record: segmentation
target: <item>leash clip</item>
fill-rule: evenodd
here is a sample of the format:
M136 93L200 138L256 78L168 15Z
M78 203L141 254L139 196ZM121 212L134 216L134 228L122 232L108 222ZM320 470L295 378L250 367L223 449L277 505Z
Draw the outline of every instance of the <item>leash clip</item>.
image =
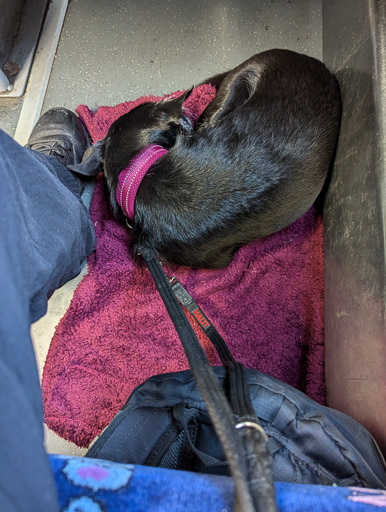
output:
M134 226L130 224L128 217L125 217L125 221L128 228L132 230L134 227Z
M235 426L236 429L248 428L252 428L262 434L265 441L268 439L266 433L262 427L258 423L251 421L242 421L238 423Z

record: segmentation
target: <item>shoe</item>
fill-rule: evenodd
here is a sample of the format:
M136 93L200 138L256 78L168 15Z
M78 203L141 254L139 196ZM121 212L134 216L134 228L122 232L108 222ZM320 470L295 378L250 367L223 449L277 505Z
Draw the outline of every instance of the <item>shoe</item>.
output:
M66 108L58 107L47 111L46 113L42 115L33 129L26 147L47 155L53 156L65 166L76 164L81 162L84 153L91 144L87 131L79 117L75 114Z
M47 111L40 118L32 131L26 147L33 150L55 158L66 167L80 163L85 152L91 144L87 131L79 117L68 109L62 107L58 107ZM80 191L85 187L77 174L72 173L77 180Z
M79 117L69 110L62 107L58 107L47 111L39 120L32 131L26 147L47 155L55 157L59 162L65 166L77 164L81 162L86 149L90 147L91 143L87 131Z

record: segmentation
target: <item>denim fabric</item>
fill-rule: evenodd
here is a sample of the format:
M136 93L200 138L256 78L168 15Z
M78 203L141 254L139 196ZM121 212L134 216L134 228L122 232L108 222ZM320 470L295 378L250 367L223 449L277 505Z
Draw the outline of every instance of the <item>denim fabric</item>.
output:
M45 314L47 307L47 297L56 289L80 272L81 264L94 247L95 239L93 227L86 209L80 200L76 181L69 172L56 160L23 148L5 133L0 133L0 351L0 512L27 511L58 511L56 489L43 443L43 409L38 375L30 333L30 324Z

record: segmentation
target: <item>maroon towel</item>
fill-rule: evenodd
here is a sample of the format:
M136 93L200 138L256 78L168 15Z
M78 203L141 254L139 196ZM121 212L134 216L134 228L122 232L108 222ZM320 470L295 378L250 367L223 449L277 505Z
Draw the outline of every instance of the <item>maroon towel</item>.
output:
M114 220L104 196L103 176L99 174L90 210L97 234L97 248L88 260L89 272L79 285L69 308L57 328L49 350L43 374L43 389L46 424L59 435L81 446L87 446L105 427L127 399L134 387L152 375L189 368L183 350L148 270L134 262L127 246L128 232ZM238 251L233 261L225 270L193 270L183 267L164 266L168 276L176 276L196 300L227 342L234 356L248 367L268 373L305 392L312 398L323 404L325 396L323 355L323 223L313 208L294 224L276 234L248 245ZM100 107L95 114L83 105L77 111L87 126L94 141L104 137L111 122L135 106L145 101L158 101L154 96L112 107ZM213 96L213 88L205 86L192 94L186 107L194 120ZM212 364L219 365L220 361L207 339L195 325L195 328Z

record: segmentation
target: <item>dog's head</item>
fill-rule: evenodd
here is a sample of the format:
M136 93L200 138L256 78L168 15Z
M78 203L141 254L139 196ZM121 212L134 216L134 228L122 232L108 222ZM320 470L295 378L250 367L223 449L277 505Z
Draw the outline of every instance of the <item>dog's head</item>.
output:
M190 89L177 98L155 103L150 102L144 103L118 118L111 126L105 138L91 146L86 152L81 163L70 166L70 170L81 175L90 176L96 175L103 168L111 205L116 216L120 219L122 215L116 200L116 192L119 174L140 151L151 144L158 144L168 150L173 147L179 135L188 133L193 129L190 120L182 112L182 105L193 89Z

